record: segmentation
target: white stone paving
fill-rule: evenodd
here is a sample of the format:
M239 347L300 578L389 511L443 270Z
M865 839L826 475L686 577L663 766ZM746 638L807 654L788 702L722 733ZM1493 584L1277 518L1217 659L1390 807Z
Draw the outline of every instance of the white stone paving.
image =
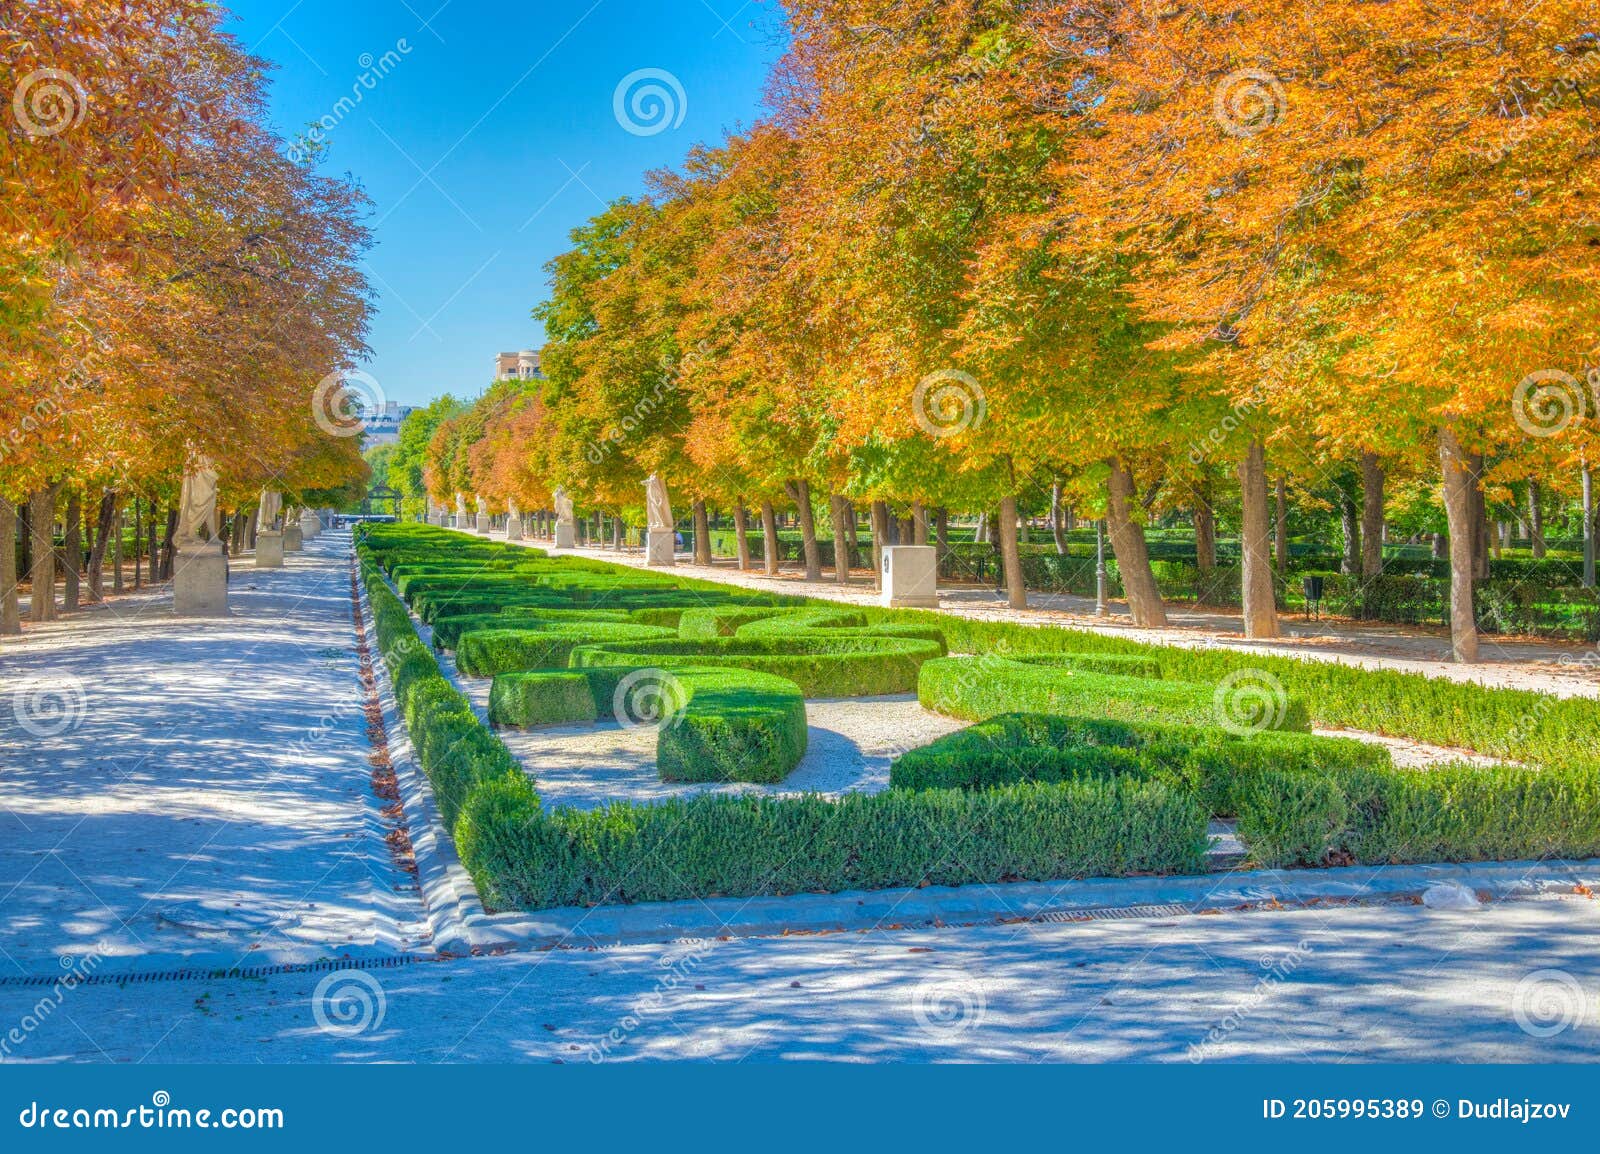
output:
M0 745L0 975L51 972L61 957L97 957L102 970L151 969L181 958L213 963L309 960L334 954L396 951L424 945L420 897L389 855L369 779L371 768L350 601L348 534L325 534L277 570L256 570L248 557L233 559L228 620L195 622L172 617L170 588L124 598L29 632L0 646Z

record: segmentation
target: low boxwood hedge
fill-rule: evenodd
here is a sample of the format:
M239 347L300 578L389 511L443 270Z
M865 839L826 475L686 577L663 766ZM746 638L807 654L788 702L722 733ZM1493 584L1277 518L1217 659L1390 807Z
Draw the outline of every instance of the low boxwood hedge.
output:
M811 794L790 798L705 796L647 805L619 802L597 810L560 809L542 815L521 795L492 786L475 792L457 828L457 844L484 866L490 904L526 908L884 888L1199 871L1207 842L1207 817L1191 797L1157 782L1089 780L1056 785L1025 784L987 791L938 790L851 794L834 801Z
M431 636L435 649L454 650L462 634L479 630L535 630L546 629L553 625L566 625L589 621L624 623L630 622L629 615L623 611L538 608L518 606L497 614L448 614L437 616L432 623Z
M913 638L878 637L861 634L808 632L784 638L726 638L587 645L573 650L569 663L574 667L611 665L676 667L689 665L730 666L775 674L798 683L806 697L855 697L909 692L916 687L918 666L941 653L936 642Z
M740 781L774 783L786 777L804 755L807 739L804 699L797 685L783 678L742 669L708 668L599 667L584 669L558 669L502 674L495 678L490 695L490 720L495 725L524 727L585 722L605 718L623 721L658 720L657 769L663 780L693 782Z
M1214 686L1095 672L1073 667L1044 666L995 657L949 657L924 663L918 679L918 698L925 708L946 715L975 721L1009 712L1019 711L1195 725L1218 725L1222 717ZM1262 729L1310 731L1309 714L1303 702L1286 695L1273 703L1259 719Z
M594 622L549 623L537 629L499 627L465 632L457 639L456 666L465 676L490 677L506 672L565 666L574 650L598 642L622 642L639 645L672 638L672 632L663 628L627 623Z

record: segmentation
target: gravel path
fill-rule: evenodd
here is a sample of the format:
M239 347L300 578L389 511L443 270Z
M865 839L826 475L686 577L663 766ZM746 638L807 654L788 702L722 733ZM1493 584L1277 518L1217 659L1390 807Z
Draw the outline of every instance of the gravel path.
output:
M1589 1062L1600 1060L1600 1033L1591 1014L1600 986L1593 945L1600 930L1600 902L1572 897L1497 903L1462 913L1410 905L1336 906L1137 920L931 929L695 942L471 958L358 973L289 973L258 979L147 983L130 991L104 984L75 989L8 1054L14 1060L199 1062L586 1062L600 1060L1190 1061ZM42 990L0 986L0 1021L17 1021L37 1006Z
M1594 647L1532 640L1508 641L1486 634L1481 637L1482 663L1468 667L1449 661L1450 642L1444 632L1365 623L1307 622L1289 615L1282 618L1285 637L1273 642L1245 641L1239 617L1225 613L1172 608L1169 628L1156 630L1133 627L1121 602L1113 602L1111 618L1095 618L1092 601L1069 595L1029 594L1030 609L1013 612L991 588L945 587L940 589L940 610L972 618L1067 626L1149 643L1185 647L1216 647L1342 663L1368 668L1389 668L1487 685L1538 690L1561 696L1600 696L1600 666ZM858 572L850 586L842 588L831 580L809 582L791 569L775 579L756 573L738 571L730 562L702 568L679 556L676 573L766 591L777 590L851 604L877 604L868 573ZM570 552L633 567L645 566L640 553L586 548ZM542 542L524 542L560 554Z
M416 948L423 911L409 876L394 867L370 783L369 752L351 613L348 534L324 534L279 570L255 570L248 558L233 562L228 620L199 622L172 618L170 588L114 601L30 632L0 648L6 695L0 699L0 974L51 972L66 955L144 969L179 958L305 960L340 952L384 952Z

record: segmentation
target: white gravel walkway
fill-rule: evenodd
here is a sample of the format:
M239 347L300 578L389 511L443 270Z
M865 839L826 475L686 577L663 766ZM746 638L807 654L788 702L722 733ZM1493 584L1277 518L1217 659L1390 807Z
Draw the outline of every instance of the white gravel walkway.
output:
M579 1062L629 1059L920 1061L1238 1061L1539 1062L1600 1060L1600 1030L1591 1014L1600 986L1593 945L1600 930L1600 902L1572 897L1498 903L1464 913L1410 905L1340 906L1122 921L1014 925L741 939L471 958L359 973L290 973L259 979L148 983L130 991L96 984L69 991L8 1056L17 1061L286 1062ZM23 1019L39 1004L41 989L0 986L0 1022Z
M0 645L0 761L0 975L54 972L60 957L94 957L102 971L157 968L180 958L217 963L308 960L343 953L390 952L418 946L423 910L410 875L394 866L370 784L371 765L351 612L348 534L324 534L279 570L256 570L250 558L234 559L227 621L174 619L169 588L94 608Z

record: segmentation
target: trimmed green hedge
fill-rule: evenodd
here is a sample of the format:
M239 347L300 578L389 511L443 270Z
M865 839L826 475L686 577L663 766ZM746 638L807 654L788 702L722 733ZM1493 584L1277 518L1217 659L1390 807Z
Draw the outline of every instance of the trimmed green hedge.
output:
M619 803L591 811L556 810L541 818L523 797L491 787L475 793L458 827L457 842L486 864L492 904L530 908L912 886L980 884L1145 873L1191 873L1200 870L1207 841L1205 814L1192 798L1158 783L1112 780L1048 785L1026 784L982 792L943 790L852 794L835 801L811 795L789 798L708 796L648 805Z
M566 625L587 621L627 623L632 619L624 611L558 609L523 607L513 607L500 614L450 614L437 616L432 623L431 636L435 649L455 650L462 634L478 630L541 630L553 625Z
M625 722L641 720L632 714L648 709L668 718L658 729L657 768L663 781L740 781L774 783L783 780L805 754L807 730L803 698L797 685L780 677L740 669L686 668L671 669L613 667L575 670L544 670L497 675L491 689L489 718L495 725L522 726L591 722L603 717Z
M474 677L492 677L500 673L565 666L574 650L598 642L623 642L636 645L673 637L671 631L657 627L625 623L596 622L551 623L535 629L500 627L463 633L457 641L456 664L464 675Z
M924 661L940 656L939 644L922 639L811 632L784 638L721 638L701 640L666 640L641 643L627 642L584 646L573 650L569 663L574 667L613 665L674 667L691 665L736 667L775 674L798 683L806 697L855 697L908 692L916 688L918 669Z
M975 721L1009 712L1030 712L1207 726L1219 725L1218 690L1213 686L1094 672L1078 668L1034 665L997 657L953 657L925 662L918 679L918 696L923 707L946 715ZM1304 703L1287 696L1261 720L1265 729L1308 731L1311 723Z

